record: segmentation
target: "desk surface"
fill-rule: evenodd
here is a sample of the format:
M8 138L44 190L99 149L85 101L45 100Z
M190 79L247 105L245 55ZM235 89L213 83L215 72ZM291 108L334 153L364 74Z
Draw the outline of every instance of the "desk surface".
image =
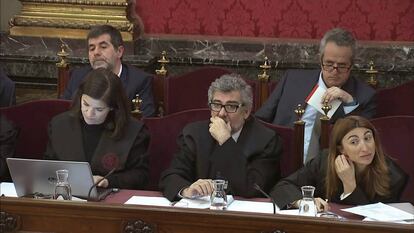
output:
M370 232L414 233L414 225L409 225L378 222L363 222L355 219L362 219L356 215L338 211L345 206L332 204L334 212L346 218L345 220L296 216L224 211L204 210L179 208L132 205L121 204L135 195L160 196L160 192L128 190L121 190L117 193L111 194L103 202L82 202L47 200L41 200L18 198L0 197L1 207L0 232L13 232L6 230L2 231L2 227L14 228L21 231L48 232L130 232L234 232L273 232L286 233L317 232L326 233L330 232L341 233L372 233Z
M153 191L130 190L121 190L117 193L114 193L110 195L104 200L101 202L108 203L124 204L130 197L135 196L162 196L161 192ZM330 203L331 211L336 214L347 219L354 220L362 220L364 217L340 210L346 208L353 206ZM414 213L414 206L408 203L398 203L394 204L389 204L410 213ZM263 198L256 198L252 200L269 201L271 200Z

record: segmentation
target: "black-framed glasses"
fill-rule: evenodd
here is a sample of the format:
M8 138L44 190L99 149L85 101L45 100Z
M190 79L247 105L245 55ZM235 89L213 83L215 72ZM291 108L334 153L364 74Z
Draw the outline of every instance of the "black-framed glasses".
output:
M218 103L211 102L208 104L210 108L210 110L217 112L220 112L223 107L227 113L233 113L237 112L237 110L243 105L242 103L238 104L225 104L225 105Z
M342 64L337 64L335 67L334 63L322 63L323 70L330 72L332 72L336 69L338 73L344 73L348 72L352 65Z

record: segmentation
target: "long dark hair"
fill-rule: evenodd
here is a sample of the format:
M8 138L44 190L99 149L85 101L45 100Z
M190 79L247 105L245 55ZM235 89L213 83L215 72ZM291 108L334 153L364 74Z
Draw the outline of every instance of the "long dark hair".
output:
M90 96L91 98L100 100L106 103L108 107L113 108L108 114L104 122L106 130L109 131L112 138L119 139L123 135L126 126L129 121L130 110L127 98L120 79L110 70L103 68L99 68L94 70L93 70L87 74L84 80L79 87L73 101L71 111L77 118L83 119L81 111L81 98L83 94Z
M331 133L331 137L329 146L328 165L326 177L326 198L332 199L338 191L340 186L342 183L335 170L335 160L337 155L341 154L340 149L342 145L342 140L347 133L356 128L366 128L371 130L373 134L373 138L375 142L375 154L373 160L361 174L356 174L356 181L359 186L363 188L369 199L372 200L376 195L383 196L390 196L390 180L389 173L385 158L379 137L376 130L369 120L359 116L349 116L338 120L335 124Z

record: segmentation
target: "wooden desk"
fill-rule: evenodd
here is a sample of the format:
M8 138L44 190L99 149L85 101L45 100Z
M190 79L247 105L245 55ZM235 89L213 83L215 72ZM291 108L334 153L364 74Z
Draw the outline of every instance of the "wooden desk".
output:
M0 232L12 232L13 224L17 232L21 231L28 232L55 232L64 233L68 232L84 233L97 232L101 233L123 232L127 233L140 232L150 233L155 232L178 232L182 233L205 232L221 232L248 233L252 232L275 233L308 233L312 232L329 233L333 232L338 233L375 233L379 232L402 233L414 233L414 225L408 225L377 222L365 222L354 220L343 220L307 217L224 211L203 210L179 208L130 205L119 204L127 200L132 195L145 195L158 194L155 192L121 190L120 192L108 197L105 201L100 203L30 199L20 198L0 197L1 212L0 227L4 227Z

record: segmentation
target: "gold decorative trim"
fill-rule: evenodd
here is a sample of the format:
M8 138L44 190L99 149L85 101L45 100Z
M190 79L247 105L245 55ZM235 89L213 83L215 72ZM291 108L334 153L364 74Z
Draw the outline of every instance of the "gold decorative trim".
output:
M108 6L128 6L128 3L124 1L103 1L83 0L19 0L22 2L42 3L61 4L83 5L89 5Z
M121 31L126 31L131 32L133 28L132 24L128 22L117 22L102 20L88 20L82 19L84 20L66 19L60 19L52 18L54 19L29 18L17 17L12 21L13 26L24 26L47 27L61 28L84 29L90 29L92 25L105 24L110 24L116 28Z
M96 25L108 24L118 29L121 33L126 41L132 40L134 33L139 36L139 32L143 31L137 16L132 17L130 22L127 13L135 9L128 9L136 5L130 4L134 0L20 0L22 4L21 12L10 19L9 23L11 35L69 38L85 38L85 31ZM40 29L42 33L34 30ZM42 34L46 32L50 34ZM130 35L124 36L126 34Z
M10 29L10 34L14 36L25 36L44 37L53 38L82 39L86 39L89 30L83 29L58 28L48 27L33 27L15 26ZM128 32L122 32L121 30L121 34L124 41L132 41L133 39L132 34Z

